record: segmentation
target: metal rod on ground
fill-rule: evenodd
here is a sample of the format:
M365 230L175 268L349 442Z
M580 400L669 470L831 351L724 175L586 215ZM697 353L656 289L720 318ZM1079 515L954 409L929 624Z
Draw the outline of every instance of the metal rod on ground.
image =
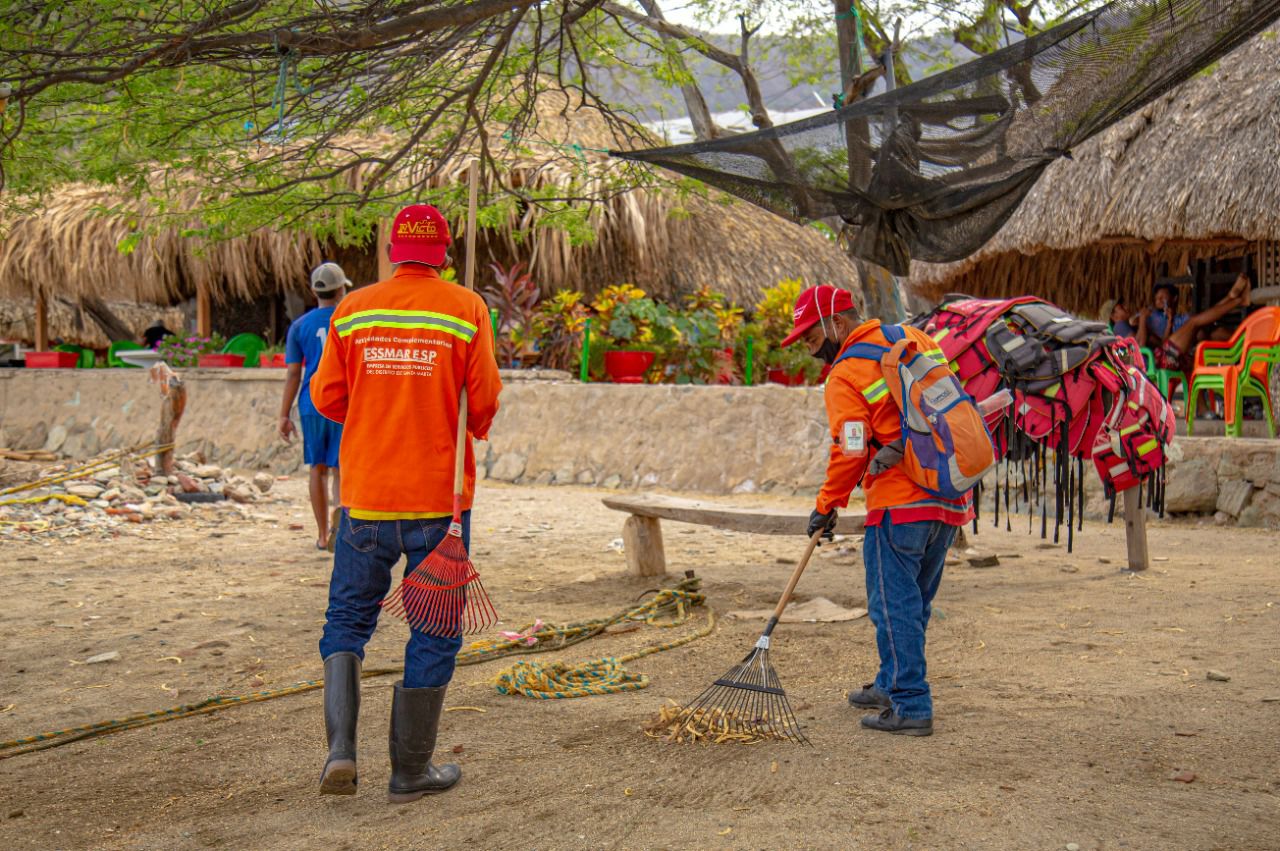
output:
M584 323L583 338L582 346L580 356L580 381L584 383L589 382L590 339L592 322L591 318L587 318Z

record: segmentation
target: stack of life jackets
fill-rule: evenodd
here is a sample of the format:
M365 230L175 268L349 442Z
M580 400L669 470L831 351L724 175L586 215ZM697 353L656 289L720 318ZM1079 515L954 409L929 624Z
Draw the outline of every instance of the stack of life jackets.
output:
M1041 299L1029 296L1007 299L979 299L953 294L932 311L911 321L935 338L967 393L979 402L1005 388L1014 394L1014 405L989 413L986 423L999 459L1007 461L1004 471L1004 504L1007 527L1012 489L1015 506L1040 507L1042 537L1047 535L1048 500L1044 497L1052 457L1055 510L1054 541L1065 517L1070 547L1084 511L1084 462L1091 459L1114 511L1116 493L1145 484L1149 503L1163 514L1165 451L1175 435L1172 409L1144 373L1137 341L1114 336L1103 323L1082 320ZM999 522L1001 495L998 477L995 495L995 523ZM1022 473L1010 486L1010 466L1020 464Z

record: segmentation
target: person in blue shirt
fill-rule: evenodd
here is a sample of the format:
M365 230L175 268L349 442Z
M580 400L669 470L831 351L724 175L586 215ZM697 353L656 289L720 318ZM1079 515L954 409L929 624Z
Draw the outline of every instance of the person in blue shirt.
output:
M317 549L332 549L339 508L339 448L343 426L320 415L310 399L309 384L319 365L334 309L344 296L351 283L340 266L332 262L326 262L315 268L311 275L311 288L317 297L318 307L305 313L291 324L287 334L285 359L288 370L280 412L278 432L287 443L296 431L290 415L296 396L303 439L304 462L310 466L310 497L318 532ZM327 485L332 471L332 513Z
M1246 273L1241 271L1226 297L1211 307L1195 315L1178 311L1178 291L1172 284L1162 283L1155 287L1152 307L1145 308L1138 313L1135 337L1141 346L1151 347L1156 366L1190 373L1195 344L1209 332L1210 327L1236 308L1247 307L1251 304L1251 277Z

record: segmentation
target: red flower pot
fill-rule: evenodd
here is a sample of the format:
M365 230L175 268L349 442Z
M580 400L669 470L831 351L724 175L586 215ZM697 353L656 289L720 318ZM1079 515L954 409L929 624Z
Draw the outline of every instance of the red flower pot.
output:
M797 370L795 373L789 374L784 370L780 368L775 368L767 370L767 379L769 383L774 383L786 386L803 386L806 382L805 375L803 369Z
M607 351L604 356L605 369L612 383L643 383L645 374L652 365L655 359L655 353L651 351Z
M73 368L77 366L79 355L73 352L46 351L42 352L25 352L25 364L27 368Z
M716 356L717 364L717 373L715 379L715 383L722 385L732 384L735 378L734 351L733 347L728 347Z
M198 360L198 366L202 368L212 368L243 367L245 359L243 355L221 353L201 354Z
M266 368L284 368L287 366L284 353L273 354L268 360L265 356L260 359L260 366Z

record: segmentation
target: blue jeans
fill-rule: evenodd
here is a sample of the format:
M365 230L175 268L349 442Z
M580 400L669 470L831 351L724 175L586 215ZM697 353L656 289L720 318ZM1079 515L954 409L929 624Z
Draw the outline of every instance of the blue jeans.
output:
M941 581L946 554L955 537L956 528L935 520L894 525L886 512L880 525L866 528L864 551L869 616L875 627L880 663L874 686L890 696L895 713L903 718L920 719L932 718L932 701L926 677L925 635L931 612L931 604Z
M326 621L319 647L322 659L338 652L354 652L363 660L365 645L373 634L380 611L380 604L390 588L392 580L391 571L402 555L407 555L406 574L412 571L446 536L452 518L378 521L353 519L344 508L337 537ZM436 637L411 629L405 652L403 684L405 688L438 687L451 681L462 637ZM470 511L462 514L463 540L469 551Z

